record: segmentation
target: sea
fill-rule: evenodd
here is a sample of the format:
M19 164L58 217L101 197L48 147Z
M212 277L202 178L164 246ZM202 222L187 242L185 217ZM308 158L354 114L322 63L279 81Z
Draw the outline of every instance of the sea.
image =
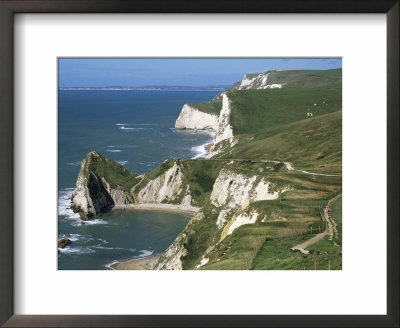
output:
M58 270L112 270L112 263L138 258L160 255L175 239L188 223L190 217L171 213L140 211L112 211L89 221L82 225L79 215L71 211L68 197L74 189L82 160L89 151L97 151L107 158L117 161L128 170L138 174L142 174L155 168L168 158L180 158L184 159L205 157L206 151L204 146L212 141L213 137L209 132L181 131L173 129L184 103L208 102L221 91L114 90L59 90L58 97L58 191L59 195L58 228L58 239L68 236L72 243L58 252Z

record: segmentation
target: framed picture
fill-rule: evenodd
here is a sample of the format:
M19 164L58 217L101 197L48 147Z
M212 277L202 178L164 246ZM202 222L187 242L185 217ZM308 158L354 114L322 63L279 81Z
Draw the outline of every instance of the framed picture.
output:
M306 326L398 326L398 163L399 1L300 2L291 0L280 2L245 2L184 4L180 2L94 1L84 3L65 1L1 1L1 128L1 192L0 249L3 262L0 279L0 322L6 326L244 326L291 327Z

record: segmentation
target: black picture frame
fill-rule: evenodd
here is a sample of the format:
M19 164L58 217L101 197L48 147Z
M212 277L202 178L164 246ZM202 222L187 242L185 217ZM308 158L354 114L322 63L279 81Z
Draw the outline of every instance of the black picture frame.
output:
M249 327L399 327L399 176L399 0L393 0L218 0L186 1L180 0L37 0L0 0L0 148L2 152L0 156L0 212L0 324L6 327L155 327L160 326L189 327L210 326ZM387 18L387 243L387 315L300 315L284 316L276 315L232 316L216 315L210 316L164 315L160 316L130 315L14 315L13 278L13 202L14 198L13 177L14 173L13 153L13 133L13 18L15 13L385 13Z

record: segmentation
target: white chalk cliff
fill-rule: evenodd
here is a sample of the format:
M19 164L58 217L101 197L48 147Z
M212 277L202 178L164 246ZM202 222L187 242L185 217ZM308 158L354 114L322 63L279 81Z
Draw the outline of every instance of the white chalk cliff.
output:
M106 180L106 178L95 173L95 168L97 167L106 166L109 160L105 158L96 152L90 152L82 162L81 165L76 184L76 188L70 197L71 203L71 208L76 212L80 213L81 217L85 219L95 216L108 211L116 205L124 205L133 202L133 198L129 193L122 190L119 186L111 187L110 182ZM126 171L123 167L116 163L115 164L118 170Z
M246 210L251 202L263 200L273 200L278 198L280 194L287 190L283 188L278 188L268 181L256 175L248 176L234 172L228 169L222 169L214 183L210 198L210 202L219 212L217 223L217 227L221 234L219 241L222 241L226 236L231 234L241 226L256 223L259 217L259 213L255 211L247 212ZM178 236L174 242L164 253L155 265L153 269L181 270L183 267L182 258L188 254L185 244L192 231L192 226L198 221L204 220L204 216L201 210L191 220L182 233ZM209 247L196 267L199 268L208 263L207 255L215 246L215 244Z
M176 129L186 129L203 130L207 130L211 131L216 132L218 128L218 116L200 111L197 109L187 104L185 104L182 108L181 112L179 116L176 121L175 126Z
M270 200L277 199L283 190L272 191L272 184L264 179L260 179L257 175L247 176L233 172L227 169L222 169L214 184L210 199L211 203L218 208L222 208L216 222L219 228L222 228L232 213L240 209L245 209L251 202L263 200Z
M191 106L186 104L184 105L180 114L175 124L175 129L193 129L198 130L205 129L215 132L213 146L210 150L209 158L222 151L222 148L230 147L231 147L238 142L234 139L232 126L230 124L231 107L229 98L226 93L222 93L222 107L219 116L214 115L202 112ZM222 147L221 142L225 141Z
M249 74L244 76L243 80L239 83L232 87L233 90L239 90L260 89L267 89L282 88L283 84L278 84L268 83L268 78L270 74L270 72L263 72L265 73L255 74Z
M183 176L182 170L180 166L174 163L174 165L164 173L155 179L150 181L138 194L138 203L161 203L164 201L174 200L176 196L182 192ZM187 198L185 201L187 202Z

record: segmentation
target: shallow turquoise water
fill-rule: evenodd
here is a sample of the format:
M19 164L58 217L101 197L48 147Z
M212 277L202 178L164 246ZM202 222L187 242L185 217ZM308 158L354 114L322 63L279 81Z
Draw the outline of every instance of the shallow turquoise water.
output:
M172 129L184 103L193 103L209 101L219 92L213 91L146 91L64 90L59 92L58 175L59 195L58 236L60 238L67 234L71 235L72 244L58 254L58 269L108 269L107 265L116 260L124 260L163 252L184 228L190 218L185 216L168 213L125 211L115 211L106 214L84 225L80 224L79 216L70 211L68 197L73 190L81 161L89 151L96 150L106 157L117 161L129 170L139 174L151 170L168 158L191 158L201 155L203 145L213 140L208 133L179 132Z

